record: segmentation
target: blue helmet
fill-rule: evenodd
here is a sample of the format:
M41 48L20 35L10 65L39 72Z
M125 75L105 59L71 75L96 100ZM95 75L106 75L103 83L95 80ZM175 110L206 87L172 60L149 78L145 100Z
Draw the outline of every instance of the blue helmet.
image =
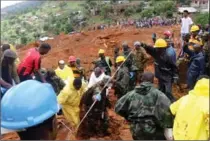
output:
M7 91L2 99L1 104L1 125L3 128L16 130L18 129L22 129L34 126L39 124L43 122L54 115L60 110L60 106L57 102L57 98L55 93L51 85L46 83L42 83L35 80L28 80L26 81L21 83L13 87Z

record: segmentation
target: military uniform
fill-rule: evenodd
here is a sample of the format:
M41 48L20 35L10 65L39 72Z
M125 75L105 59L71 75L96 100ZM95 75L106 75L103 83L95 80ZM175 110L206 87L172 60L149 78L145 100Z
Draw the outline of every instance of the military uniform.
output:
M139 78L140 78L140 77L144 71L145 65L146 65L146 61L148 60L145 54L144 53L142 48L141 48L135 52L134 57L134 65L138 68L137 75L136 77Z
M129 81L130 79L129 72L128 68L124 65L122 65L120 69L118 71L116 77L115 89L115 93L117 96L119 98L127 93L129 86Z
M171 128L173 124L173 120L169 107L171 103L169 99L160 91L154 87L152 83L148 82L144 82L139 86L138 86L132 91L128 93L118 100L116 104L115 109L116 113L117 113L122 116L127 120L129 121L130 125L130 129L134 140L150 140L154 139L159 140L165 139L164 136L164 131L163 133L164 128Z

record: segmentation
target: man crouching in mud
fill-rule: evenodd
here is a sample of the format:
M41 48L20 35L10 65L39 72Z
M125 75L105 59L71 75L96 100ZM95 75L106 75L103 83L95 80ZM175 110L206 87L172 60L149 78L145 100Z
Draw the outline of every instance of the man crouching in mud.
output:
M84 121L80 126L77 132L77 138L81 139L88 139L91 137L95 136L99 136L101 137L109 135L108 131L107 130L109 126L107 108L106 110L107 107L111 108L111 106L107 97L108 87L106 84L109 80L111 78L108 76L104 76L103 80L98 83L94 85L86 91L81 100L80 107L80 120L82 119L89 109L96 99L96 101L97 101L91 110L88 114Z

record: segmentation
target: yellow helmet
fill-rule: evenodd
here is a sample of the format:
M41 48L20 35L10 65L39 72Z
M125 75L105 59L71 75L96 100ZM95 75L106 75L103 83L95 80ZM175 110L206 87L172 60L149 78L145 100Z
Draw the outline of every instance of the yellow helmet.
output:
M156 48L166 48L167 46L167 42L163 39L159 38L161 39L157 39L154 46Z
M123 56L118 56L116 60L116 63L123 62L125 61L125 57Z
M104 54L106 52L102 49L100 49L98 53L99 54Z
M199 31L200 30L198 26L197 25L193 25L190 30L190 32Z

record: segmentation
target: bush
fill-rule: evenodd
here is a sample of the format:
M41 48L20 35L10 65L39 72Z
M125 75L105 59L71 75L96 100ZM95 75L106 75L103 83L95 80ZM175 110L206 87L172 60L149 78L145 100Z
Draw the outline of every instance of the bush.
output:
M100 15L104 17L104 18L108 18L110 13L113 13L113 9L111 5L104 5L101 9Z
M151 8L147 9L146 9L141 12L141 17L151 18L153 15L153 9Z
M173 16L173 12L171 11L167 11L166 14L167 19L168 18L172 18Z
M195 20L195 24L201 24L202 26L206 26L204 25L208 24L209 20L208 22L209 18L209 13L197 13L199 14L195 15L194 22Z
M131 16L134 12L135 14L135 10L134 7L128 7L130 8L126 8L124 12L124 14L126 17Z
M168 15L166 13L169 11L173 12L172 13L176 10L175 3L174 1L162 1L158 2L155 2L154 5L154 11L155 15L165 14Z
M137 12L139 13L142 12L145 6L144 2L139 2L141 3L137 6L136 11Z

